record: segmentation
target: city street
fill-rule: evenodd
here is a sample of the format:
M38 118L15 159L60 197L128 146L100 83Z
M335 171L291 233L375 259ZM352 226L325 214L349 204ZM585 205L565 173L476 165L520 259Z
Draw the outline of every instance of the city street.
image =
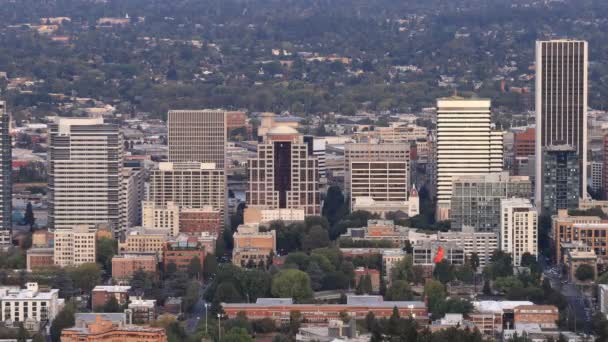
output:
M576 326L576 331L583 331L588 333L592 330L591 322L593 314L593 308L590 299L586 298L579 288L566 280L562 280L561 275L556 266L551 268L545 268L544 275L550 279L551 287L561 292L568 302L568 315L569 319L577 318L578 322L584 321L584 326Z

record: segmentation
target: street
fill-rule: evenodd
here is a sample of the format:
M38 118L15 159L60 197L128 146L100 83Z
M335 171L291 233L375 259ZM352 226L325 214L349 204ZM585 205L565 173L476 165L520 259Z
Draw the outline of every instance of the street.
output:
M593 306L590 299L585 297L585 296L577 286L567 281L562 279L561 273L558 266L555 266L550 268L545 268L544 273L545 277L549 278L552 288L561 292L568 302L567 312L569 320L576 319L578 322L574 322L575 330L590 333L592 328ZM579 321L584 321L584 326L576 326Z

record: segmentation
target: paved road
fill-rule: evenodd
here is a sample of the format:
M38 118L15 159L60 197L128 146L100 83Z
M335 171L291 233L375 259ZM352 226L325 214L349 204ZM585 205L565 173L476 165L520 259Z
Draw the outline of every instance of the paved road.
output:
M188 318L185 323L185 329L188 334L194 333L199 324L200 321L205 319L206 312L205 307L205 301L203 297L208 285L201 286L200 296L191 313L187 313L190 318Z
M591 332L592 328L592 324L591 324L593 313L593 306L590 299L585 297L584 295L577 286L562 279L561 275L553 268L545 267L544 275L550 279L551 287L556 290L560 291L566 299L568 303L568 308L569 318L574 320L575 316L579 322L582 321L584 322L583 326L576 326L577 331Z

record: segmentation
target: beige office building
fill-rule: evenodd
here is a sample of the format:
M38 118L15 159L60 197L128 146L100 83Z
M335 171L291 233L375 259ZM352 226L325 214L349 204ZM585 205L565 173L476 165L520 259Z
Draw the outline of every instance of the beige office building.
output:
M80 265L86 263L96 263L96 228L88 225L76 225L71 228L62 228L54 230L54 253L53 258L55 265L62 267Z
M180 222L179 218L180 212L180 208L173 202L167 202L166 205L158 205L150 201L144 201L142 205L143 219L142 226L147 228L164 229L172 236L177 236L179 233L179 226Z
M253 208L270 209L304 209L307 216L320 214L320 205L318 161L312 154L312 147L305 143L301 134L291 127L279 126L269 130L263 143L258 144L258 153L256 158L249 159L248 164L249 174L249 188L246 195L248 206Z
M408 161L351 161L349 166L350 172L350 179L348 193L350 194L351 202L350 208L353 208L356 201L361 198L371 199L375 202L383 203L390 202L407 202L408 198L408 191L409 179L408 174L409 168Z
M119 243L119 251L122 253L156 253L159 260L162 260L163 254L163 247L170 235L166 229L157 229L138 227L133 227L126 232L124 240Z
M538 253L538 212L529 199L517 198L501 199L501 206L500 245L500 249L505 252L511 254L514 266L521 266L521 258L524 253L529 253L536 257Z
M213 163L180 163L164 162L159 164L158 168L151 171L149 194L148 200L159 206L165 206L168 202L172 202L182 208L190 208L199 209L211 207L215 210L220 211L222 220L225 220L226 196L226 182L225 171L222 169L217 169Z
M226 120L226 112L222 110L206 110L170 110L168 113L168 136L169 158L169 162L185 162L214 163L217 169L224 169L225 163L225 145L227 137Z
M437 200L437 219L442 220L449 219L453 177L459 176L476 175L502 171L503 163L503 132L493 131L491 120L491 101L486 99L465 99L457 97L437 99L437 126L435 152Z
M350 191L351 174L350 170L352 162L400 162L405 163L407 173L409 173L409 155L410 149L409 144L403 143L385 143L372 142L368 143L346 143L345 146L344 164L345 178L345 190Z
M120 225L120 207L123 172L123 138L117 125L105 124L102 118L58 118L50 127L48 157L49 227L56 229L71 228L76 225L85 224L91 226L100 223L110 224L116 235Z

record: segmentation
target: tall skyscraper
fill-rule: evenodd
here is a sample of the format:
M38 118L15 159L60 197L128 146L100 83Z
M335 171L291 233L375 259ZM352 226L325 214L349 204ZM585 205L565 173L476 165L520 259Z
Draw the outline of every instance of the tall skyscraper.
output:
M588 46L586 41L568 40L536 41L536 168L535 201L539 208L543 200L542 172L544 163L543 156L543 149L548 146L559 145L569 145L575 147L578 156L580 175L579 193L586 198L587 178L587 92L588 88L587 77Z
M224 169L225 161L225 146L227 137L226 120L226 112L222 110L170 110L168 113L168 134L169 162L184 162L215 163L215 167L219 169Z
M529 199L515 198L501 200L501 209L500 218L501 222L500 241L500 249L503 251L512 255L514 266L521 266L521 258L524 253L529 253L535 257L538 253L538 237L537 233L538 219L538 213L532 204Z
M486 99L465 99L457 97L437 99L437 128L435 150L437 200L437 217L440 221L450 218L450 203L452 195L452 179L457 176L478 175L493 172L501 172L503 165L503 132L493 130L491 122L491 101Z
M109 223L118 234L120 218L120 202L122 197L123 139L117 125L104 123L102 118L58 118L56 122L50 126L48 161L49 219L49 226L55 229L70 228L80 224L93 225L100 223Z
M312 150L295 128L284 126L278 126L270 129L266 135L263 143L258 144L258 153L256 158L249 159L248 164L249 174L249 188L247 192L247 202L249 206L267 209L304 209L306 215L319 215L320 209L318 162L317 158L312 155Z
M8 245L11 241L12 217L12 181L11 177L12 163L11 139L9 130L10 124L10 116L6 113L5 102L0 100L0 188L0 245Z

